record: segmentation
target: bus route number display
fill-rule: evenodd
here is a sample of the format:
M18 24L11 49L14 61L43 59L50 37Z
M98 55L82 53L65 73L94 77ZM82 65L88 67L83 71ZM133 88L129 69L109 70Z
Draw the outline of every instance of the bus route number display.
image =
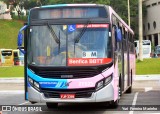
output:
M97 51L83 51L82 54L82 58L97 58Z

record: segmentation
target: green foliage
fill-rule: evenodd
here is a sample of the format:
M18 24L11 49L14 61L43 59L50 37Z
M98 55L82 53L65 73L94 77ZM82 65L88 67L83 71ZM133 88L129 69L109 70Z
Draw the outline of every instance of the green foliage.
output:
M160 59L160 58L152 58L150 59L144 59L143 61L137 60L136 63L136 74L138 75L153 74L160 74L160 61L159 63Z
M24 8L26 9L30 9L34 7L38 6L37 3L37 1L35 0L28 0L30 1L25 0L24 3Z
M28 20L27 16L20 15L20 17L16 16L17 15L12 15L12 19L15 20L19 20L27 22L27 18Z
M24 77L24 67L22 66L13 66L11 67L0 67L0 78L3 77Z
M17 36L19 29L23 26L23 22L19 21L13 21L15 20L10 21L6 20L0 20L0 48L9 48L16 49L17 47Z
M25 8L26 9L31 9L31 8L43 5L49 5L58 4L62 4L79 3L89 3L104 4L112 6L113 8L127 24L128 22L128 2L127 2L128 0L4 0L0 0L0 1L4 1L5 3L9 4L9 2L13 2L15 7L18 3L19 4ZM130 0L128 1L130 1L130 6L131 28L135 31L135 35L136 37L134 38L138 39L138 34L136 33L138 33L137 29L138 25L138 0ZM146 15L147 11L146 12L146 8L143 4L143 16ZM19 17L20 19L20 16Z

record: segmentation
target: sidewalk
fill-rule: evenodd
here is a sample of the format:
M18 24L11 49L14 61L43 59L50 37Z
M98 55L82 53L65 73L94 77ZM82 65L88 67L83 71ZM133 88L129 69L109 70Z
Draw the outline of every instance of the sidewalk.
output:
M139 81L140 80L159 80L160 82L160 74L156 74L152 75L136 75L135 80Z
M24 78L20 78L22 77L18 78L20 77L14 78L16 77L12 78L0 78L0 84L3 83L24 83Z

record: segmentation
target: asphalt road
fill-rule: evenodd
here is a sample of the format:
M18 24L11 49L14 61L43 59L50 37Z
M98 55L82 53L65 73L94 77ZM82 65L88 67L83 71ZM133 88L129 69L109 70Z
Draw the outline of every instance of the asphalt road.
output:
M46 111L38 112L3 112L3 114L76 114L74 113L79 114L152 114L152 113L156 114L160 114L160 80L136 80L133 84L133 92L130 94L123 94L123 95L120 100L119 107L115 108L117 109L112 109L111 107L107 107L100 103L90 104L62 104L64 103L59 104L59 107L54 109L47 109L47 107L42 103L33 105L28 102L24 101L24 96L22 88L21 91L17 90L16 91L14 90L0 91L0 105L12 105L23 106L27 105L28 106L32 105L33 106L42 105L43 110L45 110ZM143 107L147 107L148 110L151 110L149 111L141 111L141 108L145 108ZM136 105L138 108L133 107L133 105ZM128 110L130 109L136 109L134 110ZM156 111L156 109L159 109L159 111ZM12 84L9 85L13 86L14 85ZM16 87L16 84L14 84L15 85L14 88ZM21 85L17 85L18 87ZM123 107L123 112L122 110Z

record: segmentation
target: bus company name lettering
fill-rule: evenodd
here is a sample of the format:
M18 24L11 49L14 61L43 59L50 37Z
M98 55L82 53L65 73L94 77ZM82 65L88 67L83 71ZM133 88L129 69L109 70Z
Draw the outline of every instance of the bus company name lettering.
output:
M69 59L69 64L74 64L72 65L76 64L74 65L79 64L102 64L103 63L103 59L99 59L95 58L97 59Z

